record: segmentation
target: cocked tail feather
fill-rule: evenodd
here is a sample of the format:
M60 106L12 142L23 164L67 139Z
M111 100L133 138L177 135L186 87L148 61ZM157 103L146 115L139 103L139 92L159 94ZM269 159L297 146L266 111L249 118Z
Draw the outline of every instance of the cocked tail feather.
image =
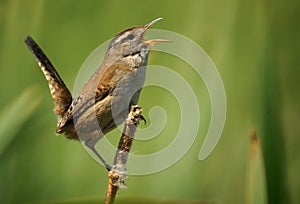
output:
M72 96L70 92L61 78L51 62L39 46L33 39L30 35L25 38L25 42L29 49L34 55L35 56L38 63L38 64L43 72L48 83L49 87L54 103L54 111L58 117L58 121L59 120L65 115L68 110L69 107L72 102Z

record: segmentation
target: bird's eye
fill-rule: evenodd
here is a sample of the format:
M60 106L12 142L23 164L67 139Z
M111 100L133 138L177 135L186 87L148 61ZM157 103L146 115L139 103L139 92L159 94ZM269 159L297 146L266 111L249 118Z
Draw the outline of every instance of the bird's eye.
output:
M133 56L139 54L140 54L141 51L137 51L129 54L124 54L123 57Z
M134 35L132 34L130 34L126 37L130 40L132 40L134 37Z
M120 41L121 43L125 43L126 42L134 39L135 38L134 34L130 34L128 35L125 37L126 36L121 36L121 40Z

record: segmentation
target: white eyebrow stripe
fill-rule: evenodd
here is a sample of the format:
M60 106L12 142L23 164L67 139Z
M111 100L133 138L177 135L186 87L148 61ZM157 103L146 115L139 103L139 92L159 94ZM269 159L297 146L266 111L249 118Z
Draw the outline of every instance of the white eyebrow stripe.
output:
M125 33L121 35L115 40L115 43L117 43L121 41L129 35L124 35ZM128 33L127 31L126 33Z

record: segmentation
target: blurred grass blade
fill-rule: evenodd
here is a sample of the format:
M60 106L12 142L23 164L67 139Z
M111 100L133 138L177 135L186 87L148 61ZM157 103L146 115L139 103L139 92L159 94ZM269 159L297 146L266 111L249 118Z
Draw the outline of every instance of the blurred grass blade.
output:
M248 166L247 183L248 184L247 189L247 203L250 204L266 204L267 202L267 196L265 172L264 161L262 153L259 139L255 130L252 132L251 139L251 144L248 162Z
M6 107L1 110L0 115L0 157L10 142L14 139L16 135L22 127L22 126L31 115L39 103L41 98L38 89L35 87L30 87L25 89L17 99L13 101Z

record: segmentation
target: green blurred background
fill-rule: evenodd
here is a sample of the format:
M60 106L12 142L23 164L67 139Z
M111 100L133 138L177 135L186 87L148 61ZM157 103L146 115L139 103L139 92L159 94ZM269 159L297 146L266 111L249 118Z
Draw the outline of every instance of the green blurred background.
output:
M186 78L193 86L203 90L203 96L196 96L202 101L200 109L202 122L198 137L190 150L181 160L167 170L147 176L129 176L127 183L128 188L120 191L117 196L117 202L123 203L127 200L136 200L141 204L146 199L150 203L168 201L212 201L216 203L267 203L300 203L300 151L299 147L300 137L299 114L300 107L299 76L300 72L298 59L300 51L300 1L264 1L260 0L248 1L244 0L236 1L170 1L139 1L135 0L119 1L100 1L0 0L0 156L0 203L81 202L103 201L107 184L107 171L88 155L80 143L67 141L63 136L55 137L56 118L52 110L53 106L47 84L33 57L28 51L22 39L29 33L33 36L52 60L67 85L72 90L77 73L86 57L99 45L124 29L136 25L142 25L158 17L165 18L153 27L180 33L198 43L208 54L217 66L223 80L227 96L227 118L222 137L214 152L204 161L198 161L198 154L208 127L210 116L209 98L203 82L194 82L192 69L180 61L170 60L170 56L158 53L151 54L150 63L170 67ZM139 104L144 107L144 116L149 119L147 113L153 104L165 107L167 114L172 113L174 108L179 116L176 100L162 90L149 90L145 89ZM134 152L154 152L168 144L174 136L173 127L177 127L180 119L172 116L167 123L167 130L153 140L134 143ZM252 128L256 128L262 144L262 153L264 160L259 156L254 163L250 146L250 136ZM111 141L117 144L119 132L112 133ZM254 196L251 189L260 189ZM260 201L255 202L256 195ZM253 179L253 174L259 176Z

